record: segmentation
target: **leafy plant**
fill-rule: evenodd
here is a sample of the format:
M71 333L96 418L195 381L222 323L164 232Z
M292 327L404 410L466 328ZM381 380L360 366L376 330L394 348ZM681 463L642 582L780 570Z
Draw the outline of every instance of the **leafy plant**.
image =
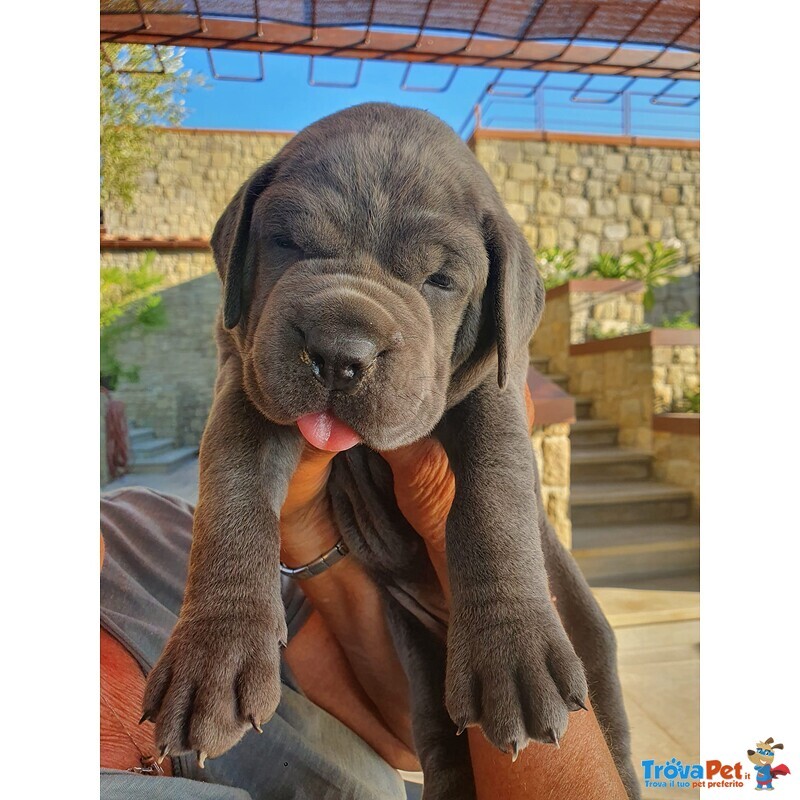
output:
M548 248L541 248L535 254L535 262L543 277L546 290L562 285L573 278L579 277L583 274L575 265L576 254L574 250L564 250L556 246Z
M600 253L590 262L587 274L597 275L602 278L619 279L628 278L632 267L630 257L626 254L622 256L618 256L608 253Z
M694 413L700 413L700 390L696 392L685 392L684 395L682 405L684 411Z
M643 250L634 250L627 254L631 262L629 276L643 282L645 289L643 303L645 310L649 311L653 308L655 300L654 289L677 280L677 276L671 273L679 262L679 251L676 247L666 246L661 242L648 242Z
M665 328L680 329L696 329L700 326L692 320L693 311L689 310L683 312L676 314L671 317L666 317L662 318L661 327Z
M167 320L160 296L153 294L153 290L162 283L163 277L152 270L155 252L147 252L137 269L127 270L116 267L100 268L100 364L101 380L106 387L112 390L116 388L120 379L136 382L139 378L138 366L124 366L116 355L117 343L136 328L155 329L163 326Z
M187 114L183 98L191 85L201 81L183 68L183 51L175 47L159 46L158 57L147 45L106 43L100 53L100 194L101 204L113 198L128 206L132 202L137 178L142 169L154 163L154 151L148 146L147 125L179 125Z

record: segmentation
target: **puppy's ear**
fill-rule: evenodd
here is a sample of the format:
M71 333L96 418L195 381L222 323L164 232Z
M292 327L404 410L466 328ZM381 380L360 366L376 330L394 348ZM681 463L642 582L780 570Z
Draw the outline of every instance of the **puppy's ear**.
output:
M527 345L540 320L544 305L544 285L528 243L504 208L485 216L483 224L484 239L489 259L489 273L487 292L493 307L498 363L498 385L504 389L508 380L509 362L520 349L527 351Z
M218 271L224 287L224 304L223 319L225 328L230 330L238 324L246 310L248 296L252 283L253 272L252 253L248 254L248 247L253 211L256 202L268 185L274 173L274 161L261 166L240 189L231 201L216 224L211 239L211 246Z

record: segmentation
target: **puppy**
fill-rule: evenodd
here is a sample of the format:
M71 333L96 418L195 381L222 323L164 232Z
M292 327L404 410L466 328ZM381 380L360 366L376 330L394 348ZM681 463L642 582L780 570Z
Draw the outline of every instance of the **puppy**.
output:
M523 392L528 360L527 344L542 314L544 289L527 244L473 153L445 124L425 112L369 103L337 113L304 129L240 188L216 226L211 243L225 293L217 334L219 358L215 397L200 449L200 486L187 586L179 621L146 686L144 715L155 721L157 742L171 754L194 749L216 757L235 744L248 728L270 718L280 700L279 651L287 636L279 580L279 514L306 437L312 444L337 450L361 442L336 456L329 489L340 530L351 550L385 589L386 612L409 679L415 744L425 775L425 798L461 800L475 796L467 743L456 731L477 724L495 746L514 755L531 741L556 744L567 728L568 713L584 706L588 676L594 705L631 796L638 792L628 756L627 730L615 664L613 635L574 563L558 542L544 514L527 426ZM396 507L389 468L376 451L394 449L429 435L442 442L455 477L456 493L445 531L452 598L446 642L396 599L427 574L420 542ZM558 598L558 617L551 601L551 590Z

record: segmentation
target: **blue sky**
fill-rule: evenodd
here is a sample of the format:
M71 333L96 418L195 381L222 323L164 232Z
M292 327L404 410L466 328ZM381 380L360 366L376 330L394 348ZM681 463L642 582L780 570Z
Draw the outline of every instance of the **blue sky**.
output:
M400 88L406 68L403 64L365 61L356 88L309 86L309 57L265 54L263 82L214 80L205 50L187 49L183 62L188 69L206 76L206 87L192 89L186 101L190 111L183 125L190 127L296 131L321 117L353 104L378 100L431 110L457 130L462 126L486 85L498 79L498 69L460 68L446 92L407 91ZM621 133L621 101L586 103L572 101L575 90L586 80L586 76L506 70L501 79L505 97L488 98L484 105L484 122L491 127L531 129L536 125L532 101L521 97L544 76L545 129L605 133ZM638 135L699 138L699 102L685 108L652 105L649 97L668 86L668 96L699 94L698 82L639 79L631 88L631 132ZM253 77L260 75L256 53L214 52L214 63L217 74ZM353 83L358 69L358 61L318 57L314 63L315 82ZM450 66L415 65L408 76L408 85L442 87L454 76ZM599 90L613 90L628 81L622 78L596 76L588 86L592 91L578 97L598 101L610 99Z

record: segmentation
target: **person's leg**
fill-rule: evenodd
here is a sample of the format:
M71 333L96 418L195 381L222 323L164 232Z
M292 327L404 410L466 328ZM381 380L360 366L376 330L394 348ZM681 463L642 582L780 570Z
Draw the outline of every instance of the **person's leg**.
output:
M203 770L199 769L196 757L181 756L181 773L187 777L235 786L247 790L254 800L388 800L404 800L405 792L400 775L382 759L361 739L348 728L293 689L284 684L281 701L273 718L263 725L263 735L251 730L231 751L216 759L207 760Z
M299 693L287 671L283 676L282 698L274 717L263 726L263 735L250 730L239 744L221 758L206 761L206 769L200 769L195 754L173 757L176 776L245 789L256 800L321 800L337 798L348 800L403 800L405 793L400 775L351 730ZM160 653L177 618L184 588L191 537L192 508L181 501L149 490L131 488L101 498L101 529L105 538L106 554L101 576L101 618L104 628L124 644L146 674ZM287 583L284 599L290 640L307 616L299 587Z

